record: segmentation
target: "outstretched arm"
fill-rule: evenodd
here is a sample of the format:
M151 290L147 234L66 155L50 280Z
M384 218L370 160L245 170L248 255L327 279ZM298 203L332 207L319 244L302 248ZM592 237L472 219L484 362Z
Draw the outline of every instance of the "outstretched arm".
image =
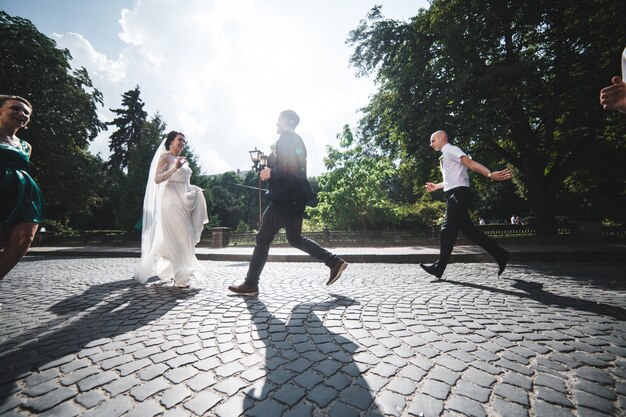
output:
M600 103L604 109L610 109L619 111L626 114L626 82L618 76L612 77L612 85L604 88L600 92Z
M509 169L505 169L500 171L491 171L483 165L478 162L473 160L466 156L461 156L461 163L469 169L495 181L503 181L508 180L512 177L512 173Z
M432 192L443 188L444 187L443 182L438 183L428 182L425 185L425 187L428 192Z

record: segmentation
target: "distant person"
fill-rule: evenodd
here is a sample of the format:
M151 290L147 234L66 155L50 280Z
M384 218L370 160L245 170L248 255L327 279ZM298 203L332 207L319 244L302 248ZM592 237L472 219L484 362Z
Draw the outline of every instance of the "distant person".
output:
M199 242L204 224L208 222L207 208L202 189L189 183L192 173L185 157L179 156L186 145L185 135L176 131L171 131L158 147L151 164L144 200L142 223L142 246L141 259L134 277L136 281L143 284L154 273L162 280L172 280L177 287L188 288L191 277L202 278L202 268L195 255L195 245Z
M485 226L485 221L481 216L479 219L479 225L483 226L484 224Z
M514 214L513 214L510 219L510 224L514 224L512 225L516 224L516 217L518 217Z
M32 148L30 144L16 136L18 130L26 127L30 120L33 108L27 100L18 96L0 95L0 248L0 279L6 276L27 252L33 241L39 225L44 219L44 200L40 189L37 184L27 171L29 167Z
M302 236L301 233L306 203L311 198L311 192L307 177L307 152L304 142L295 130L301 118L292 110L286 110L280 113L277 124L277 133L280 135L274 146L272 154L268 158L268 166L260 172L261 181L268 181L268 195L270 202L263 215L260 229L256 236L256 243L245 280L242 284L228 286L229 290L239 295L256 296L260 293L258 286L261 274L267 259L270 245L280 228L285 227L288 241L290 245L307 253L330 268L330 275L326 285L331 285L339 278L348 264L342 259L323 248L314 241Z
M491 171L481 164L471 159L459 148L450 144L447 133L443 129L433 133L430 138L430 145L433 150L441 152L440 166L442 171L443 181L438 183L426 182L425 187L428 192L442 189L445 193L447 206L444 221L441 228L440 239L440 252L439 259L432 265L419 264L425 271L434 276L441 278L448 263L459 231L467 238L487 251L496 261L499 267L498 276L502 274L507 264L509 254L494 241L483 233L472 223L469 213L470 194L468 169L481 174L493 181L503 181L508 180L513 176L508 168L500 171Z

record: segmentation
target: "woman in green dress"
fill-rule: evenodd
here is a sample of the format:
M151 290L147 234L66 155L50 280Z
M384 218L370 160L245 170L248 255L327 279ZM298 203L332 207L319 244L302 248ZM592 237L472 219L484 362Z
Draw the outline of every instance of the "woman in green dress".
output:
M24 97L0 95L0 248L0 279L7 275L10 270L15 266L28 250L33 240L39 224L43 219L43 196L37 184L26 171L30 165L31 145L15 136L18 130L25 127L31 118L32 106Z

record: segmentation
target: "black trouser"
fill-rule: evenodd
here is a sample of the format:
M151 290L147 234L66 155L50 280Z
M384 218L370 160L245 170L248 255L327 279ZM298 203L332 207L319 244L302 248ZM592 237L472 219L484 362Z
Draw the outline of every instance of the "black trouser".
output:
M449 261L459 231L461 231L466 238L478 245L488 252L497 261L501 260L505 255L506 251L502 248L493 240L480 231L473 223L470 218L469 212L470 190L468 187L457 187L446 192L446 200L447 206L444 221L441 228L440 239L440 255L439 260L433 265L439 272L443 273Z
M284 226L286 230L287 239L290 245L307 253L316 259L323 262L330 267L334 266L340 260L337 256L329 252L314 241L307 238L301 235L302 225L305 207L305 202L288 202L282 203L271 202L266 209L263 215L261 227L256 237L256 244L252 256L248 272L245 280L246 284L252 287L258 286L260 275L267 260L270 245L279 229Z

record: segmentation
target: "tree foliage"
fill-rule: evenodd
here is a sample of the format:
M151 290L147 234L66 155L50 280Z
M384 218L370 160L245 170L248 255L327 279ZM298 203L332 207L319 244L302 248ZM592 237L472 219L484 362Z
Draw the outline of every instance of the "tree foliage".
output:
M71 56L68 50L58 48L53 40L44 35L28 20L11 16L0 10L0 53L3 58L0 63L0 93L24 96L34 105L32 119L27 130L20 131L20 136L32 145L31 173L42 188L46 203L47 217L66 222L72 214L85 212L101 201L97 191L103 180L100 172L102 161L89 152L89 144L105 126L97 117L97 108L102 105L102 94L94 88L85 68L72 69L70 65Z
M624 143L610 139L626 135L626 123L601 109L598 103L599 90L619 71L618 55L626 42L626 32L616 29L623 27L626 3L602 0L593 3L538 0L527 2L496 0L433 0L428 10L422 10L407 23L382 18L380 7L375 7L349 36L348 43L355 48L350 61L359 75L375 74L379 89L364 110L365 115L359 125L361 136L401 161L401 171L407 181L411 178L420 183L431 177L437 155L428 148L428 137L437 129L446 129L458 145L494 170L509 164L519 172L519 189L529 201L539 232L548 233L554 230L556 214L565 196L575 191L568 183L579 185L582 172L595 178L606 173L598 170L599 162L624 160ZM616 164L608 179L614 189L623 190L624 164ZM588 213L598 214L604 210L606 200L593 201ZM599 182L590 181L586 192L597 195Z
M113 168L122 171L128 167L129 161L134 151L140 144L143 125L147 122L147 113L144 109L145 104L140 97L140 89L137 85L135 89L125 92L122 96L122 108L114 109L109 109L118 116L113 121L106 123L117 128L110 136L109 147L111 154L109 161L109 165Z
M350 128L346 125L338 137L340 148L327 147L327 155L324 160L327 171L317 179L319 189L317 206L307 209L313 223L337 230L378 230L396 227L404 227L409 228L431 226L434 217L439 217L442 207L424 202L417 203L409 194L397 175L395 163L373 148L356 140ZM434 208L434 212L429 212L427 207Z

